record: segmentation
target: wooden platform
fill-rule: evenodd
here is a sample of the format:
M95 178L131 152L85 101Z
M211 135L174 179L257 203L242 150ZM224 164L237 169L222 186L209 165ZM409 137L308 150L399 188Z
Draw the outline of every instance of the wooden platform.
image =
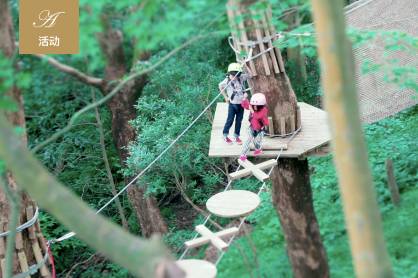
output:
M301 110L301 115L302 129L287 146L288 138L271 138L265 137L263 140L263 153L260 157L271 158L275 158L281 147L285 147L281 157L300 157L317 154L322 154L327 151L327 144L331 141L331 136L329 131L326 112L315 107L302 102L297 103ZM227 116L228 103L220 102L217 105L212 127L209 152L209 157L238 157L242 150L242 146L237 144L229 145L223 141L222 132ZM244 118L241 130L241 138L244 142L248 139L249 115L249 111L245 111ZM231 126L230 135L233 135L234 126ZM252 157L252 151L247 155Z

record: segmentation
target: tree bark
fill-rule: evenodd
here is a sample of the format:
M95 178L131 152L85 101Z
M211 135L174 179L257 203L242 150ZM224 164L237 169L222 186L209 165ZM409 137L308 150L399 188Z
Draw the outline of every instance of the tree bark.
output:
M274 168L272 177L273 195L273 203L278 213L287 243L287 249L295 277L329 277L329 272L325 250L321 241L318 225L314 212L309 177L308 164L307 160L290 159L279 159L278 165ZM269 114L273 119L275 135L292 132L297 128L297 100L288 77L283 70L278 73L274 72L272 56L265 54L270 71L270 75L266 74L262 57L253 59L256 75L251 78L250 85L253 93L262 93L266 95ZM250 0L245 1L229 0L226 8L232 9L244 18L244 26L237 32L245 32L249 41L258 41L257 32L262 32L262 27L268 28L257 23L257 18L264 17L269 20L265 10L257 11L258 17L250 16L249 6L256 1ZM261 52L260 46L256 46L253 50L253 57ZM235 22L238 20L233 18L229 12L230 22ZM277 60L281 60L281 56L276 55ZM295 121L292 129L291 120ZM285 123L285 129L282 124L283 119ZM266 25L272 25L269 21Z
M368 164L367 149L363 134L362 125L360 119L354 71L354 59L351 44L346 35L345 19L343 11L343 0L313 0L312 4L315 26L318 42L319 57L321 58L321 74L324 91L325 106L329 114L329 119L334 156L333 156L338 176L344 211L356 275L358 277L376 278L381 277L394 277L389 256L385 244L379 208L373 183L371 172Z
M157 236L147 240L133 236L112 222L97 214L76 195L55 179L30 152L20 145L10 125L5 121L4 116L0 114L0 155L15 174L17 180L23 189L27 190L40 204L68 228L76 232L78 237L111 260L130 271L135 277L176 278L184 277L184 273L176 266L170 253Z
M46 242L39 227L38 220L33 226L17 234L14 254L13 273L17 274L26 271L29 266L37 263L36 256L39 255L38 251L41 250L41 256L47 252ZM8 0L0 0L0 52L6 57L11 58L15 53L15 38L12 18L8 6ZM6 119L14 126L18 126L25 130L25 117L23 105L23 98L19 89L14 84L6 94L14 101L18 108L16 112L5 112ZM32 218L30 211L36 210L36 203L24 192L22 192L20 202L20 216L18 220L18 226L24 223ZM10 205L6 197L5 193L0 187L0 231L7 231L15 228L8 225L10 214ZM6 184L12 191L16 191L21 188L17 183L12 173L8 171L6 174ZM0 238L0 247L3 246L3 250L0 250L0 261L4 259L4 242L7 237ZM49 277L50 274L46 266L42 266L41 271L41 277ZM19 139L22 146L26 147L27 143L27 138L26 134L22 134ZM4 269L0 273L2 278Z
M108 106L112 114L112 136L117 149L122 166L126 166L126 161L129 155L128 149L129 143L136 139L136 134L134 128L130 125L130 121L136 118L135 104L146 83L146 77L142 76L128 83L117 95L116 95L108 102ZM162 217L155 197L145 197L146 185L133 185L127 189L129 199L137 215L143 236L148 237L154 233L165 234L168 230L167 225ZM120 31L107 27L106 31L98 36L102 51L107 59L107 63L105 71L105 85L103 89L104 94L109 93L113 88L110 82L122 78L126 72L126 66L123 47L123 36ZM129 177L124 180L126 184L132 179ZM139 58L144 58L149 54L144 54Z
M327 277L329 276L325 250L322 245L319 228L314 210L309 175L308 161L295 159L284 158L279 160L279 165L278 170L273 171L273 180L272 197L274 205L280 218L282 228L284 232L287 245L288 255L292 262L293 272L295 277Z

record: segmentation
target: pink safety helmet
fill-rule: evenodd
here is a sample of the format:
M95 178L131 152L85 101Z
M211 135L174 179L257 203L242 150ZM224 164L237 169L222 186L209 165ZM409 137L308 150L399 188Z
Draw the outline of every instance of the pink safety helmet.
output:
M261 93L257 93L255 94L251 97L250 104L253 105L266 105L266 99L264 94Z

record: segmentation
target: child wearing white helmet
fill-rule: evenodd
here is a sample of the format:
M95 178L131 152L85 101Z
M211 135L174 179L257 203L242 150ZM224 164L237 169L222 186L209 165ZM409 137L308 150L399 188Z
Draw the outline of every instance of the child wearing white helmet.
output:
M249 139L245 142L240 158L244 162L247 158L247 154L250 148L250 144L253 143L255 147L254 156L260 155L262 152L262 141L264 134L264 129L268 126L269 122L268 117L268 110L266 106L266 99L263 93L257 93L252 96L250 102L246 97L242 104L243 108L250 110L250 115L249 119L250 123L249 132Z
M228 114L226 122L223 129L223 137L225 142L231 145L233 141L229 138L229 131L233 124L235 119L234 139L237 144L241 145L240 133L244 110L240 103L244 100L245 91L245 87L244 82L249 78L248 74L242 72L242 66L238 63L231 63L228 67L227 77L223 81L219 83L219 89L223 95L225 99L225 101L229 103L228 108Z

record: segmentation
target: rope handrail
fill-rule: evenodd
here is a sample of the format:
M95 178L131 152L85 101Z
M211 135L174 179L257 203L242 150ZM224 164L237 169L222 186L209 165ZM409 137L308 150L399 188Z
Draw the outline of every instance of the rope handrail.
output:
M39 212L39 208L37 206L34 214L32 218L25 223L17 227L16 228L16 232L20 232L30 227L35 224L37 219L38 219ZM0 233L0 238L8 236L11 232L10 230L5 232Z
M206 112L216 101L222 94L231 84L229 81L227 84L213 99L202 111L174 140L145 168L138 174L123 188L116 194L98 210L96 212L97 215L107 207L117 198L138 180L142 176L169 150L184 136L184 134L188 132L193 126ZM58 238L50 240L49 242L54 243L63 241L73 237L77 234L74 232L69 232ZM241 64L248 62L251 57L248 58L241 62ZM238 75L238 73L230 80L232 81L236 79Z
M299 133L302 127L299 127L298 129L293 132L288 134L290 137L288 141L287 140L287 144L291 142L296 135L298 133ZM190 248L188 247L187 246L181 255L178 260L183 260ZM282 146L278 154L275 159L277 163L279 159L284 150L284 147ZM258 195L260 195L266 185L266 182L263 182L257 194ZM238 227L238 231L240 230L247 217L242 217L240 223ZM225 252L226 251L222 251L215 264L216 265L220 262ZM232 184L232 180L229 180L229 181L223 192L227 191L231 186ZM211 212L206 218L202 225L205 225L209 219L212 215ZM230 239L227 244L230 245L234 238L235 238L236 234L234 234ZM268 173L268 176L270 176L275 166L271 167ZM196 239L199 234L200 233L196 232L193 238L191 239ZM237 171L239 170L241 166L239 165L236 170Z
M287 140L287 144L291 142L296 135L300 131L302 127L300 127L293 132L292 132L290 137L288 141ZM225 253L225 251L221 251L221 252L215 264L216 266L221 261ZM276 161L277 163L279 159L284 150L284 147L282 146L278 154L275 159ZM266 185L266 182L264 181L257 194L259 196L264 189ZM242 218L240 223L238 227L238 231L240 230L243 224L247 218L248 216ZM235 238L237 234L237 233L230 238L227 244L230 245ZM270 176L273 170L276 165L275 165L271 167L268 173L268 176Z

